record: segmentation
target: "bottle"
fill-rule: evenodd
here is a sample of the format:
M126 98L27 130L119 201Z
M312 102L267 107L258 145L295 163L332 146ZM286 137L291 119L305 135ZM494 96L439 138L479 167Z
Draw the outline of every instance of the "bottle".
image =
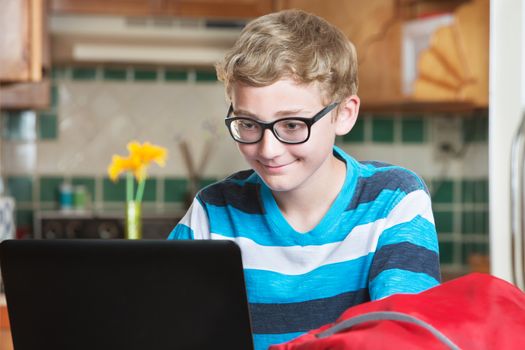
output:
M87 201L87 194L86 187L83 185L76 185L74 187L73 200L73 204L76 211L83 211L86 209Z
M60 209L64 211L68 211L73 209L73 187L70 183L66 182L65 182L60 185L60 192L59 201Z

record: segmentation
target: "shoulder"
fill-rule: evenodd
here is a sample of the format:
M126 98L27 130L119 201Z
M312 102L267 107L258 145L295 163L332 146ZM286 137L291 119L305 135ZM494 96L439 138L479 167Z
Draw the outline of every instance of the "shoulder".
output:
M222 207L227 206L232 206L240 210L250 213L258 213L262 211L258 200L260 188L260 184L257 174L252 170L246 170L235 173L224 179L208 186L203 189L198 193L197 198L203 206L213 205Z
M361 161L359 164L363 170L359 176L358 181L364 184L368 184L380 187L381 188L395 190L400 190L406 193L409 193L416 190L423 190L428 193L428 190L423 180L413 171L399 166L377 161Z
M354 194L350 204L349 209L354 209L360 204L374 201L380 198L384 201L390 202L390 199L395 198L399 199L415 191L421 191L426 196L428 196L428 190L423 180L414 172L408 169L398 166L382 162L372 161L359 161L357 167L357 176Z

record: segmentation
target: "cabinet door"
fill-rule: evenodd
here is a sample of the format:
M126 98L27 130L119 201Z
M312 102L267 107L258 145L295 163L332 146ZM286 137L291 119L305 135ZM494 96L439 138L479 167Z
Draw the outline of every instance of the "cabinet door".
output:
M42 77L42 48L43 6L43 1L39 0L0 0L0 81L7 82L16 82L39 81Z

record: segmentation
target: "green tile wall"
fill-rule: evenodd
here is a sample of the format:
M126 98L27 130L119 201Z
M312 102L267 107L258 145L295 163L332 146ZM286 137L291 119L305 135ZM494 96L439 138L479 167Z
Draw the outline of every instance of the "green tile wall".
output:
M53 67L51 70L51 78L54 80L65 78L66 74L66 68L64 67Z
M127 70L123 68L105 68L103 72L103 76L105 80L122 81L126 80L127 78Z
M181 178L166 178L164 181L164 198L165 202L171 203L176 202L184 202L187 198L188 183L187 179Z
M126 202L126 182L124 179L120 179L116 183L112 182L109 178L103 178L103 202Z
M39 182L40 192L39 197L41 202L49 202L58 203L59 199L60 187L63 182L64 184L64 177L56 176L58 177L50 177L46 176L40 178L40 184Z
M437 232L442 233L452 233L454 230L454 215L453 211L439 211L435 210L434 212L434 216L436 228Z
M49 113L45 112L39 114L38 121L38 133L39 139L44 140L53 140L57 139L58 135L58 126L57 117L55 113Z
M148 69L135 69L133 72L133 76L134 80L139 81L153 81L157 80L157 75L158 75L156 70Z
M410 117L408 118L403 118L401 123L402 137L402 142L409 143L422 143L426 140L425 125L425 119L421 117Z
M200 180L199 185L199 186L201 189L207 186L216 182L218 180L215 178L204 178Z
M196 81L199 82L213 82L217 81L217 77L215 71L205 71L197 70L196 73Z
M87 68L79 67L75 67L77 68L73 68L71 73L73 81L74 80L94 80L96 77L96 68L92 67Z
M33 199L33 181L31 177L25 176L7 176L7 187L10 195L14 197L17 202L17 204L22 203L32 203Z
M443 264L452 264L454 261L454 256L455 246L454 242L446 241L440 241L439 243L440 257L440 263Z
M52 108L56 108L58 105L58 101L59 97L58 88L56 85L57 84L53 84L51 88L51 106Z
M390 118L378 117L374 117L372 121L372 141L380 143L394 143L394 119Z
M454 200L454 182L451 180L432 180L432 194L433 192L432 201L434 203L452 203Z
M149 178L146 180L143 201L146 202L156 202L157 180L153 178Z
M485 112L481 112L481 114L474 114L473 116L464 118L462 121L462 127L463 141L467 143L470 142L486 142L488 139L488 117Z
M467 234L484 234L488 233L488 212L484 210L480 211L469 211L467 210L462 213L462 233Z
M33 221L34 217L33 210L21 209L17 209L16 212L15 217L17 228L22 227L28 227L33 226Z
M462 180L462 203L488 203L488 180Z
M175 70L169 69L164 72L164 79L167 81L187 81L188 79L188 72L183 70Z

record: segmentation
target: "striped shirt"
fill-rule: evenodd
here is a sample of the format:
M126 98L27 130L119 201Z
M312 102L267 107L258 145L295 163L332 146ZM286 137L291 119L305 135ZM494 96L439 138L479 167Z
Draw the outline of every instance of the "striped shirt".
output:
M281 213L271 191L253 170L239 172L200 191L187 213L170 234L169 239L226 239L235 241L241 248L254 341L256 350L265 349L270 345L287 341L308 331L334 321L348 307L396 293L417 293L439 284L440 278L437 238L428 191L422 180L412 172L400 167L377 162L359 162L334 146L334 154L346 163L347 175L342 190L319 224L306 234L294 230Z

